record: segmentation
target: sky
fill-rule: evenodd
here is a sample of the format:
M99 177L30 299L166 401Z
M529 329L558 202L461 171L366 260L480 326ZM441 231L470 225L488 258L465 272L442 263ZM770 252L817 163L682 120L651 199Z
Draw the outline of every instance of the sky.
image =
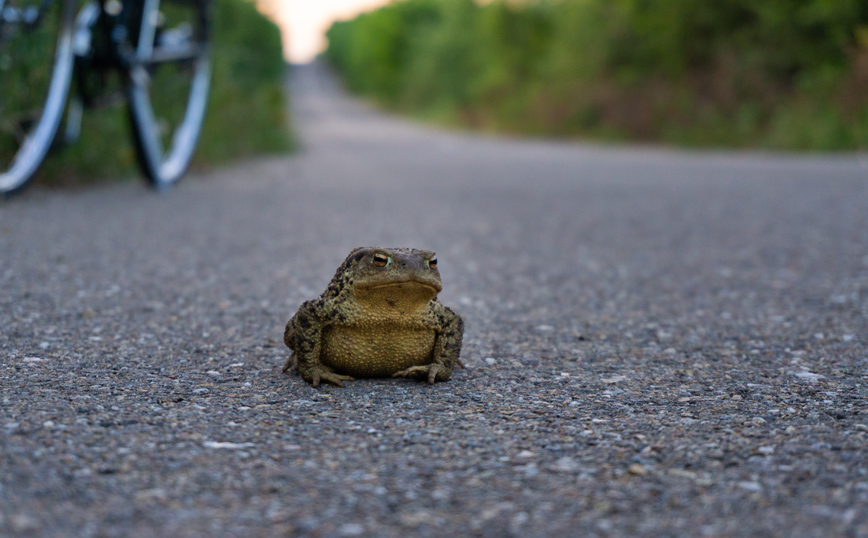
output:
M277 23L283 34L284 56L294 63L308 63L319 53L323 51L326 45L325 32L334 21L349 19L360 13L388 3L390 0L256 0L259 9Z

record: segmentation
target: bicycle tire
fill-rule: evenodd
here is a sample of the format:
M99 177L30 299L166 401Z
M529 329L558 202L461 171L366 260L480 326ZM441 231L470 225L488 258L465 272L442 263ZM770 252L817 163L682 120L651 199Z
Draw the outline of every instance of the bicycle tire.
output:
M7 110L7 105L16 106L16 92L0 88L0 119L10 132L3 131L3 155L0 159L0 195L9 195L23 188L36 171L48 152L54 140L65 109L74 67L73 37L75 24L76 0L56 0L52 5L58 12L47 11L48 20L57 24L56 40L52 48L50 44L45 63L52 62L45 92L41 91L43 84L26 79L31 72L38 78L44 78L35 62L25 60L19 63L30 73L17 69L13 54L30 52L44 44L9 42L0 43L4 51L8 49L8 57L4 55L0 63L12 72L7 74L7 83L18 82L29 105L25 111ZM9 22L0 22L3 29L12 32L22 30L20 39L40 39L54 33L53 28L40 28L42 23L38 23L27 29L22 22L19 28L13 28ZM17 112L34 118L29 120L12 117Z
M208 0L163 0L165 6L160 5L160 0L143 0L141 16L141 24L133 37L134 57L128 68L128 106L138 162L146 178L154 188L163 189L176 183L186 172L195 151L205 114L210 86L210 56L209 35L210 17ZM160 79L162 72L171 71L167 76L180 78L189 87L181 92L186 94L183 112L171 118L171 114L155 106L155 101L168 98L162 93L169 93L169 108L173 108L172 88L160 87L167 83ZM160 30L157 21L170 15L189 18L171 30ZM189 26L189 35L184 39L178 36L185 24ZM167 42L167 36L174 36L175 43ZM170 14L164 16L164 6Z

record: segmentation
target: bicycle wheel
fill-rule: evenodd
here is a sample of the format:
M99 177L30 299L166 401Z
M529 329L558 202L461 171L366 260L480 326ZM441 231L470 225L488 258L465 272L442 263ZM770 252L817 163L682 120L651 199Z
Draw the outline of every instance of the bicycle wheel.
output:
M138 30L131 37L134 50L128 73L129 82L128 89L129 108L139 163L149 182L158 189L167 187L182 177L192 158L198 139L205 113L210 83L209 0L143 0Z
M34 173L46 155L55 137L65 106L73 70L73 36L76 2L71 0L0 0L0 194L8 194L21 188Z

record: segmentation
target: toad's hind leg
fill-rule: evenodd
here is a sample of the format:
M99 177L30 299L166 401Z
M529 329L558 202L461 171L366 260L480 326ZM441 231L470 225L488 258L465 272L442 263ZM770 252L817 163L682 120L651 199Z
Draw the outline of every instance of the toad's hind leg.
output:
M297 360L295 356L295 353L291 353L284 365L282 369L284 373L291 369L297 369Z

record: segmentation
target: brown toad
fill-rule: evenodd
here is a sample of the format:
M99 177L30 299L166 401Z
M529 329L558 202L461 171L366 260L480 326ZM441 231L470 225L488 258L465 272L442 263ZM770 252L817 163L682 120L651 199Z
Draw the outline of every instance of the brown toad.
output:
M434 252L404 248L355 248L341 265L325 291L319 298L304 302L286 325L284 340L292 353L283 368L284 373L293 366L309 384L316 388L323 380L343 388L343 381L361 377L411 377L425 379L431 384L449 379L456 364L464 368L459 358L463 334L463 319L435 298L442 288Z

